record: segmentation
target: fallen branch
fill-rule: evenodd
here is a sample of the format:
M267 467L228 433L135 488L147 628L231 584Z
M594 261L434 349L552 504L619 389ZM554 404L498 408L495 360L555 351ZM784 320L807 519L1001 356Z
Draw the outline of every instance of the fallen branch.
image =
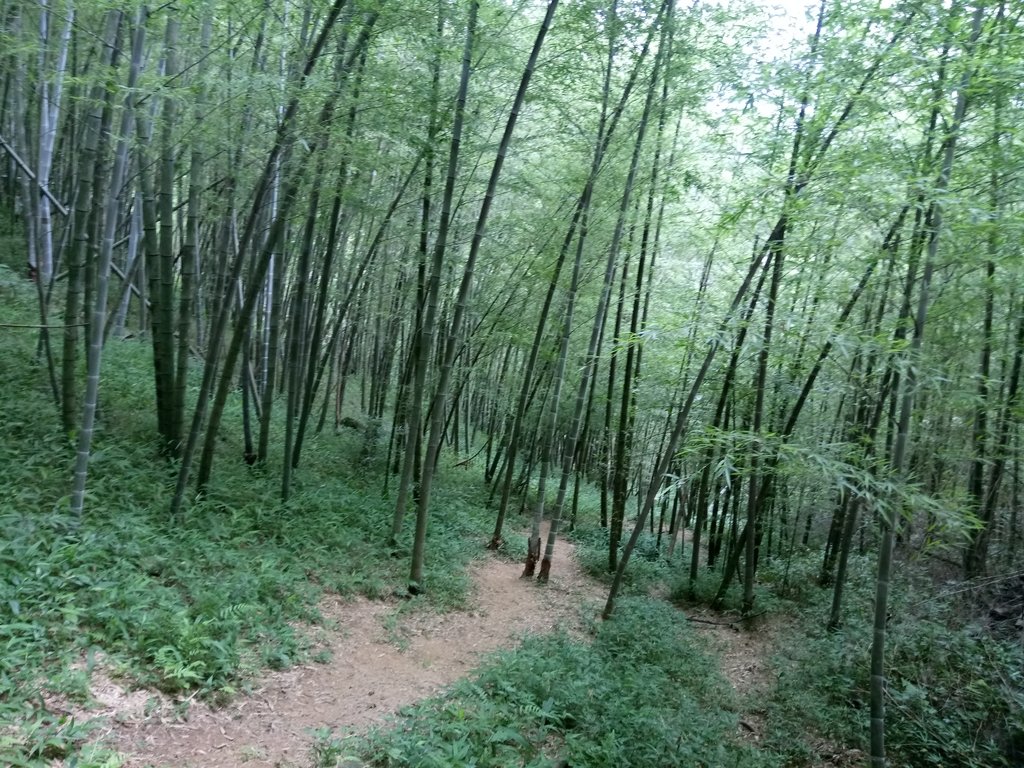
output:
M741 617L732 621L715 621L697 618L689 616L686 617L688 621L715 626L732 626L752 619L766 614L767 610L744 617Z
M483 452L487 446L486 442L476 453L469 457L455 464L456 467L460 467L467 466L469 463Z

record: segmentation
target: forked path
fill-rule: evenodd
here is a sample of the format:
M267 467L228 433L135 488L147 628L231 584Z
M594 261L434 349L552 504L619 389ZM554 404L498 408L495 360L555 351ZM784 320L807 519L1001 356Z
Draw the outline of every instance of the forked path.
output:
M473 592L468 610L439 615L423 614L395 617L397 603L327 598L320 609L334 629L323 633L322 646L330 652L327 663L311 663L263 676L251 694L242 696L223 708L212 708L201 702L192 702L183 718L165 705L147 713L146 695L114 696L109 704L107 726L96 735L127 758L125 766L169 768L252 768L266 766L308 766L312 728L342 729L367 727L467 674L487 652L515 645L520 636L578 627L583 609L604 598L604 588L581 572L570 543L560 539L554 556L551 581L545 589L520 578L522 565L489 557L471 566Z

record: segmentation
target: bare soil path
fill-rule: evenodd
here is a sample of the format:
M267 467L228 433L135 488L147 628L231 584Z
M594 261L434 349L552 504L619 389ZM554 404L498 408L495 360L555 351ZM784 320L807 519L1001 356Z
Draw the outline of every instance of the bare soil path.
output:
M327 663L310 663L260 677L252 692L219 709L194 700L184 713L165 703L152 710L157 700L145 692L128 692L94 674L94 697L105 706L105 726L97 731L95 738L124 754L128 768L225 768L302 767L310 765L309 749L312 729L357 730L382 721L386 716L433 693L468 673L485 653L515 645L522 635L578 628L586 610L596 611L605 589L583 574L575 560L572 543L561 540L556 548L550 584L545 587L519 577L523 566L490 556L472 565L473 591L469 610L444 614L398 613L400 603L326 597L321 609L331 629L322 630L320 639L329 656Z
M775 683L770 663L780 629L778 622L772 620L760 621L750 628L734 621L734 616L703 609L687 612L700 634L709 639L713 649L719 654L721 671L736 693L741 711L738 730L743 738L756 744L763 738L765 726L764 712L756 703L765 700Z

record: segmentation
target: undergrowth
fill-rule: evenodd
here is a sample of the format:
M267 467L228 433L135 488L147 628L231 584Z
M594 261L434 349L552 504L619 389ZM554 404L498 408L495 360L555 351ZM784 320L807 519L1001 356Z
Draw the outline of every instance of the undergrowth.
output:
M984 768L1024 765L1024 648L996 639L982 626L958 618L953 604L941 598L915 599L934 590L914 589L915 574L905 566L895 579L886 642L886 746L891 765ZM767 704L768 733L765 745L786 757L788 766L814 765L820 758L822 743L867 751L871 632L869 608L873 597L873 557L861 557L851 564L844 625L835 633L824 630L832 590L817 587L812 579L821 566L818 556L804 556L792 564L802 582L797 631L787 635L775 663L779 681ZM764 575L770 580L781 575L770 571Z
M181 698L193 692L217 698L233 695L259 667L286 667L310 656L310 642L301 626L320 619L316 606L323 591L383 598L404 585L409 561L386 547L393 503L382 495L383 461L375 444L368 451L357 431L310 437L289 503L279 503L278 456L271 456L266 473L242 463L239 403L233 403L225 419L210 495L188 507L184 520L173 520L167 515L176 468L157 454L150 346L138 340L110 340L105 351L99 420L90 467L85 515L78 521L66 513L73 448L69 437L61 433L43 365L36 359L35 332L17 327L0 335L0 467L0 673L0 764L34 765L65 756L81 765L105 765L110 755L78 752L87 732L90 668L97 659L128 686L141 685ZM466 562L478 555L491 518L482 508L478 478L452 471L439 482L433 506L425 580L428 590L415 604L436 608L460 607L467 597ZM28 283L1 266L4 322L34 324L35 298Z
M667 543L667 537L662 537L662 547L658 546L657 537L645 531L639 539L624 574L621 590L622 595L646 595L669 579L674 569L678 567L678 563L669 564L663 556L664 547ZM577 558L584 571L597 580L610 585L615 572L609 569L609 532L607 528L589 525L580 525L567 534L576 545ZM620 560L629 531L625 531L617 553Z
M732 693L712 658L701 649L701 641L674 608L648 598L626 598L621 602L613 619L594 627L592 643L581 643L561 634L528 638L519 648L493 655L474 678L457 683L445 694L409 707L390 725L353 744L337 739L320 742L333 744L332 760L317 761L319 768L333 768L344 753L361 752L364 759L381 768L437 768L526 766L533 768L561 765L615 768L661 766L768 766L771 759L735 739L736 715L731 711Z

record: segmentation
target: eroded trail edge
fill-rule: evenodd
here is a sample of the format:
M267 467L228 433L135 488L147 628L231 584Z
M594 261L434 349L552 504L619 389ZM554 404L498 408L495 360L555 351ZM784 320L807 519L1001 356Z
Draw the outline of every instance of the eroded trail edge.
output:
M96 739L120 751L129 767L196 768L215 765L224 768L308 765L312 730L326 727L334 731L366 728L466 675L486 653L515 645L523 635L578 628L588 605L603 599L605 589L580 571L571 543L562 540L557 547L550 582L545 588L520 577L523 565L488 557L470 566L473 588L468 610L439 615L422 612L396 616L399 603L326 597L320 608L330 629L319 630L323 648L330 652L327 663L310 663L261 676L250 695L241 696L223 708L215 708L193 700L184 713L166 702L153 709L155 699L140 692L118 695L109 680L102 683L109 700L104 726L96 731Z

